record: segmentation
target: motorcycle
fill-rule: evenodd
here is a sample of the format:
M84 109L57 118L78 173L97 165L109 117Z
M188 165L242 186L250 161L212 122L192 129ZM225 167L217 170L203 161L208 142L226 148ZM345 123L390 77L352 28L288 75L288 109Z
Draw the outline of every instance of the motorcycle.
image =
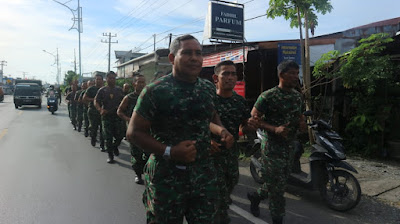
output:
M327 206L336 211L347 211L352 209L359 203L361 196L361 189L358 181L350 172L358 173L356 169L344 160L346 160L345 150L341 142L342 138L332 128L325 120L314 120L308 125L311 127L315 142L311 147L311 154L309 158L310 173L307 173L301 170L300 157L304 151L301 143L297 141L293 142L294 146L294 161L292 167L292 172L288 179L288 184L302 187L309 190L319 190L320 194ZM256 182L262 184L263 182L261 168L262 170L261 153L261 141L265 138L260 128L257 132L257 137L252 144L250 152L254 154L251 157L250 167L251 175ZM304 116L312 116L312 111L305 111Z
M56 95L53 91L52 93L50 93L47 99L47 107L49 111L53 114L54 114L54 112L58 110L58 100Z

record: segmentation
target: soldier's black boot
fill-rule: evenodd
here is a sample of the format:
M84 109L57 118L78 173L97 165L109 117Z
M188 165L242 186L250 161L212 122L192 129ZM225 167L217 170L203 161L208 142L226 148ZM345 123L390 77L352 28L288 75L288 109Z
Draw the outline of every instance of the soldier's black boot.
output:
M273 224L282 224L283 222L283 217L274 217L272 218Z
M114 163L114 158L113 154L109 152L108 155L107 163L111 163L109 164Z
M142 180L141 174L137 174L136 172L135 179L135 183L138 184L143 185L144 183L143 178Z
M86 128L85 131L84 136L87 137L89 136L88 130Z
M104 152L106 151L105 148L104 143L100 143L100 148L101 150L99 151Z
M260 211L259 204L261 200L259 194L258 196L257 192L253 192L251 193L247 193L247 196L250 201L250 210L252 214L256 217L259 217L260 213Z
M120 152L119 154L119 150L117 146L114 146L114 154L115 156L119 156Z
M81 132L82 124L83 123L78 123L78 132Z
M91 145L94 147L96 144L96 139L97 138L93 137L91 139Z

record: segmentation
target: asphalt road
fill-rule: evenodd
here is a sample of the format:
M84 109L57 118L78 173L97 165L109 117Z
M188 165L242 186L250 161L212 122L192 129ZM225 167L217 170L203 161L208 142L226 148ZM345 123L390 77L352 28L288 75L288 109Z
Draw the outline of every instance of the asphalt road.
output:
M72 130L65 105L61 106L54 116L45 107L45 96L42 109L32 106L24 106L16 111L12 102L12 96L7 95L0 107L0 223L11 224L18 223L25 224L68 224L101 224L146 223L144 207L141 201L144 186L134 184L134 173L130 166L130 157L126 141L120 147L121 155L116 160L115 164L106 164L107 154L100 152L98 145L91 147L89 139L84 137L83 133ZM287 208L286 223L302 223L306 224L323 223L400 223L399 210L379 203L366 197L362 197L360 204L354 209L346 213L336 212L327 208L321 200L318 193L290 186L286 194ZM246 197L247 191L255 190L259 185L254 182L249 173L248 162L240 162L240 183L235 189L232 196L233 202L230 212L231 219L233 224L261 223L272 223L269 214L267 200L261 204L261 218L254 218L249 212L249 202Z

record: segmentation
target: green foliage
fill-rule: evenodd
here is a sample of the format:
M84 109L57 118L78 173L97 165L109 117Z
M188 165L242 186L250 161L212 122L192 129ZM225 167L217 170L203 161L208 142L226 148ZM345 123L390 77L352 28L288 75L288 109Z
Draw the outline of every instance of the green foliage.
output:
M338 51L332 51L325 54L316 62L314 69L313 75L318 78L340 78L346 90L346 96L350 98L351 102L348 109L350 112L349 121L346 126L347 149L365 155L377 155L382 145L385 122L389 117L393 102L385 91L390 87L396 86L396 80L395 75L399 67L390 60L390 56L382 54L386 44L394 40L386 34L381 33L379 34L374 34L367 38L359 41L359 46L344 54L340 55Z
M79 74L76 74L76 73L72 71L68 71L65 75L64 81L66 85L70 85L71 82L75 80L79 80L79 76L80 78Z
M267 17L274 19L278 17L284 16L285 20L290 20L290 24L291 28L300 26L297 15L297 10L299 10L301 18L305 18L304 17L307 12L309 27L316 27L318 24L318 19L316 13L325 14L331 11L333 8L329 0L269 0L269 7L267 11Z

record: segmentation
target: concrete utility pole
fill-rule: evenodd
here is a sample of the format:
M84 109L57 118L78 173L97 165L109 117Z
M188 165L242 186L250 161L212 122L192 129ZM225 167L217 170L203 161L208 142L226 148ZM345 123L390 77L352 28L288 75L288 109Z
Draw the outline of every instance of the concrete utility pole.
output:
M59 65L59 60L58 47L56 50L56 55L45 50L42 51L51 55L55 58L55 61L53 65L55 65L55 63L57 67L56 70L56 81L59 85L60 83L60 73L61 69Z
M82 82L82 74L81 76L82 70L81 51L81 33L83 33L82 18L82 7L80 7L80 0L78 0L78 6L76 10L72 9L68 6L67 5L56 0L52 0L55 2L59 4L64 6L70 10L73 16L73 20L72 18L73 23L72 27L68 30L75 29L78 31L79 49L79 72L80 82ZM77 22L78 23L77 28L75 24L75 23ZM75 14L77 14L77 18L76 16ZM67 3L71 1L66 2Z
M76 62L76 57L75 48L74 51L74 70L75 74L77 74L76 71L77 73ZM83 77L83 74L82 75Z
M3 66L7 66L7 61L1 60L3 61L0 61L1 70L0 71L0 83L4 82L3 81Z
M169 36L169 45L168 46L170 47L172 39L172 33L170 33Z
M156 34L153 35L154 39L154 45L153 50L155 53L156 47Z
M118 43L118 41L112 42L111 39L113 37L117 37L116 33L115 35L111 35L111 33L103 33L103 36L108 36L108 41L107 39L105 40L101 40L102 43L108 43L109 45L108 61L108 71L110 71L110 65L111 49L111 43Z

